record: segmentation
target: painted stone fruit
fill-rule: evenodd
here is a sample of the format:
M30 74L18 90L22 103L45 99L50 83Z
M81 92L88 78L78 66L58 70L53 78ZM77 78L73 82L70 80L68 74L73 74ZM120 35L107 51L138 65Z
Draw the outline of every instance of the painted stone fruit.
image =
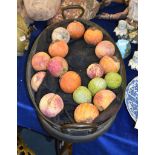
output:
M68 71L68 65L67 61L63 58L58 56L51 58L48 64L48 67L47 67L52 76L57 77L61 76L62 75L66 72Z
M50 118L53 117L54 117L60 113L63 109L64 107L64 103L62 99L59 95L53 93L49 93L45 95L41 98L39 105L39 108L42 113L46 116Z
M50 57L47 53L43 52L39 52L37 53L32 57L32 61L31 61L33 69L37 71L46 70L47 68L48 62L49 64Z
M100 63L99 63L102 67L105 72L105 73L114 72L118 72L120 68L120 61L116 58L118 57L112 56L114 57L104 56L100 61Z
M101 42L103 38L103 34L102 31L101 31L95 27L91 27L87 29L84 35L84 39L86 42L87 43L92 45L96 45L100 42Z
M85 31L85 28L83 24L77 21L74 21L70 23L67 27L68 32L70 33L70 37L73 39L78 39L82 37Z
M120 86L122 82L122 78L120 74L113 72L109 72L111 73L107 73L105 77L106 82L108 87L112 89L116 89L116 88L120 87Z
M80 104L81 103L86 103L84 102L90 103L92 101L92 97L91 93L87 87L82 86L78 87L74 92L73 95L73 99L75 102Z
M99 112L97 108L93 104L89 103L81 103L83 104L79 104L76 108L74 112L74 118L77 123L89 123L93 122L93 120L99 116Z
M91 92L93 96L99 91L103 89L106 89L107 86L106 81L102 78L97 77L97 78L92 79L88 84L88 88Z
M106 55L111 56L113 56L115 52L115 47L113 43L109 41L105 40L106 41L102 41L98 43L95 49L95 53L98 58L101 58Z
M46 74L47 73L43 71L39 71L41 72L38 72L32 76L31 82L31 86L34 91L37 92L39 87L41 84Z
M92 79L93 78L98 77L102 77L104 73L104 71L101 65L96 63L92 63L94 64L89 65L87 69L87 73L88 77Z
M70 39L70 35L68 31L66 31L68 30L62 27L59 27L55 29L54 30L52 34L52 36L51 36L53 41L62 40L63 40L67 43L68 43Z
M65 74L61 76L60 81L60 88L66 93L73 93L80 85L81 87L81 77L76 72L72 71L69 71L65 73Z
M104 89L106 90L102 90L96 93L96 95L94 97L93 102L95 106L100 110L98 111L102 111L106 109L112 102L116 97L115 93L111 92L113 91L108 90Z
M48 51L50 55L50 56L54 57L55 56L65 57L68 53L69 48L67 44L64 40L59 40L61 41L56 41L53 43L51 43L48 49Z

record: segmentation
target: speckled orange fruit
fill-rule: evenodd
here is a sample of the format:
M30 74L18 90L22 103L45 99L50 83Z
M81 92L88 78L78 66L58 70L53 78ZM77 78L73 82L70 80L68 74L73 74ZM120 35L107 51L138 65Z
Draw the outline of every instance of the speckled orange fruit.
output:
M69 50L68 46L66 42L62 40L58 41L53 42L55 43L51 43L48 49L48 53L49 51L50 56L54 57L57 56L64 57L68 54L68 50Z
M98 29L94 27L90 27L92 28L87 29L84 35L84 40L85 38L86 43L93 45L97 45L98 43L102 41L103 37L103 35L102 31L101 31Z
M115 56L111 57L107 56L104 56L100 61L100 63L99 63L102 67L105 73L114 72L118 72L120 68L120 62Z
M77 106L74 112L74 118L77 123L89 123L93 122L94 119L99 115L99 111L98 111L97 107L90 103L81 103L81 104Z
M79 75L80 74L75 73L77 72L71 71L66 72L64 75L61 76L60 81L60 86L62 90L66 93L73 93L75 89L77 89L81 84L81 79Z
M85 28L83 24L77 21L74 21L70 23L67 27L68 32L70 33L70 37L73 39L78 39L82 37L85 31Z

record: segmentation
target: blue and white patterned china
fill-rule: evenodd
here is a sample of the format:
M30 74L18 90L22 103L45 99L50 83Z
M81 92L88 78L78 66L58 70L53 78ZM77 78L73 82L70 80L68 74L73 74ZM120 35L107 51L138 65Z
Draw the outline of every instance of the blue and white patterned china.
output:
M128 111L131 116L136 123L138 116L138 76L134 78L128 85L126 89L125 96L125 103Z

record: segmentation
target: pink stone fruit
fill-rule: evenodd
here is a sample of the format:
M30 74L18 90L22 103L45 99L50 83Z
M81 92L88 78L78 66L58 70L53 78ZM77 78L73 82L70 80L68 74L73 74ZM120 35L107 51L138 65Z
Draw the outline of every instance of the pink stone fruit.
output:
M43 71L39 71L41 72L38 72L32 76L31 82L31 86L34 91L37 92L39 87L41 84L46 74L47 73Z
M104 71L101 65L96 63L92 63L94 64L89 65L87 69L87 73L88 77L92 79L96 77L102 77L104 73Z
M50 59L50 57L47 53L43 52L39 52L35 54L32 58L32 63L31 61L33 69L37 71L46 70L47 68L48 63Z
M54 117L60 113L63 109L64 108L64 104L62 98L58 95L53 93L49 93L45 95L41 98L39 105L39 108L42 113L46 116L49 117L49 118Z
M61 76L62 75L68 71L68 65L67 61L63 58L58 56L51 58L48 64L48 69L52 76L57 77Z
M115 93L111 92L113 91L108 90L104 89L106 90L102 90L96 93L96 95L94 97L93 102L95 106L100 110L98 111L102 111L106 109L112 102L116 97Z
M101 58L106 55L109 56L113 56L115 52L115 47L113 43L109 41L105 40L106 41L100 41L102 42L98 43L95 49L96 56L99 58Z

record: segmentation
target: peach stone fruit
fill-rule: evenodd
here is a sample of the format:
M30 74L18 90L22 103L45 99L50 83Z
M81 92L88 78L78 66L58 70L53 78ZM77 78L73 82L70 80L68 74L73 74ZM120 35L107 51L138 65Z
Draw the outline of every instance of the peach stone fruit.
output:
M115 47L113 43L109 41L105 40L106 41L102 41L98 43L95 49L95 53L98 58L101 58L106 55L109 56L113 56L115 52Z
M50 57L47 53L43 52L39 52L37 53L32 57L32 61L31 61L33 69L37 71L46 70L47 68L48 63L50 59Z
M54 117L60 113L63 109L64 108L64 104L62 98L58 95L53 93L49 93L45 95L41 98L39 105L39 108L42 113L46 116L49 117L49 118Z
M104 89L106 90L102 90L96 93L96 95L94 97L93 102L95 106L100 110L98 111L102 111L106 109L112 102L116 97L115 93L111 92L113 91L108 90Z
M100 63L99 63L102 67L105 72L105 73L114 72L118 72L120 68L120 62L117 58L117 57L112 56L114 57L104 56L100 61Z
M39 71L41 72L38 72L32 76L31 81L31 86L34 91L37 92L39 87L41 84L46 74L47 73L43 71Z

